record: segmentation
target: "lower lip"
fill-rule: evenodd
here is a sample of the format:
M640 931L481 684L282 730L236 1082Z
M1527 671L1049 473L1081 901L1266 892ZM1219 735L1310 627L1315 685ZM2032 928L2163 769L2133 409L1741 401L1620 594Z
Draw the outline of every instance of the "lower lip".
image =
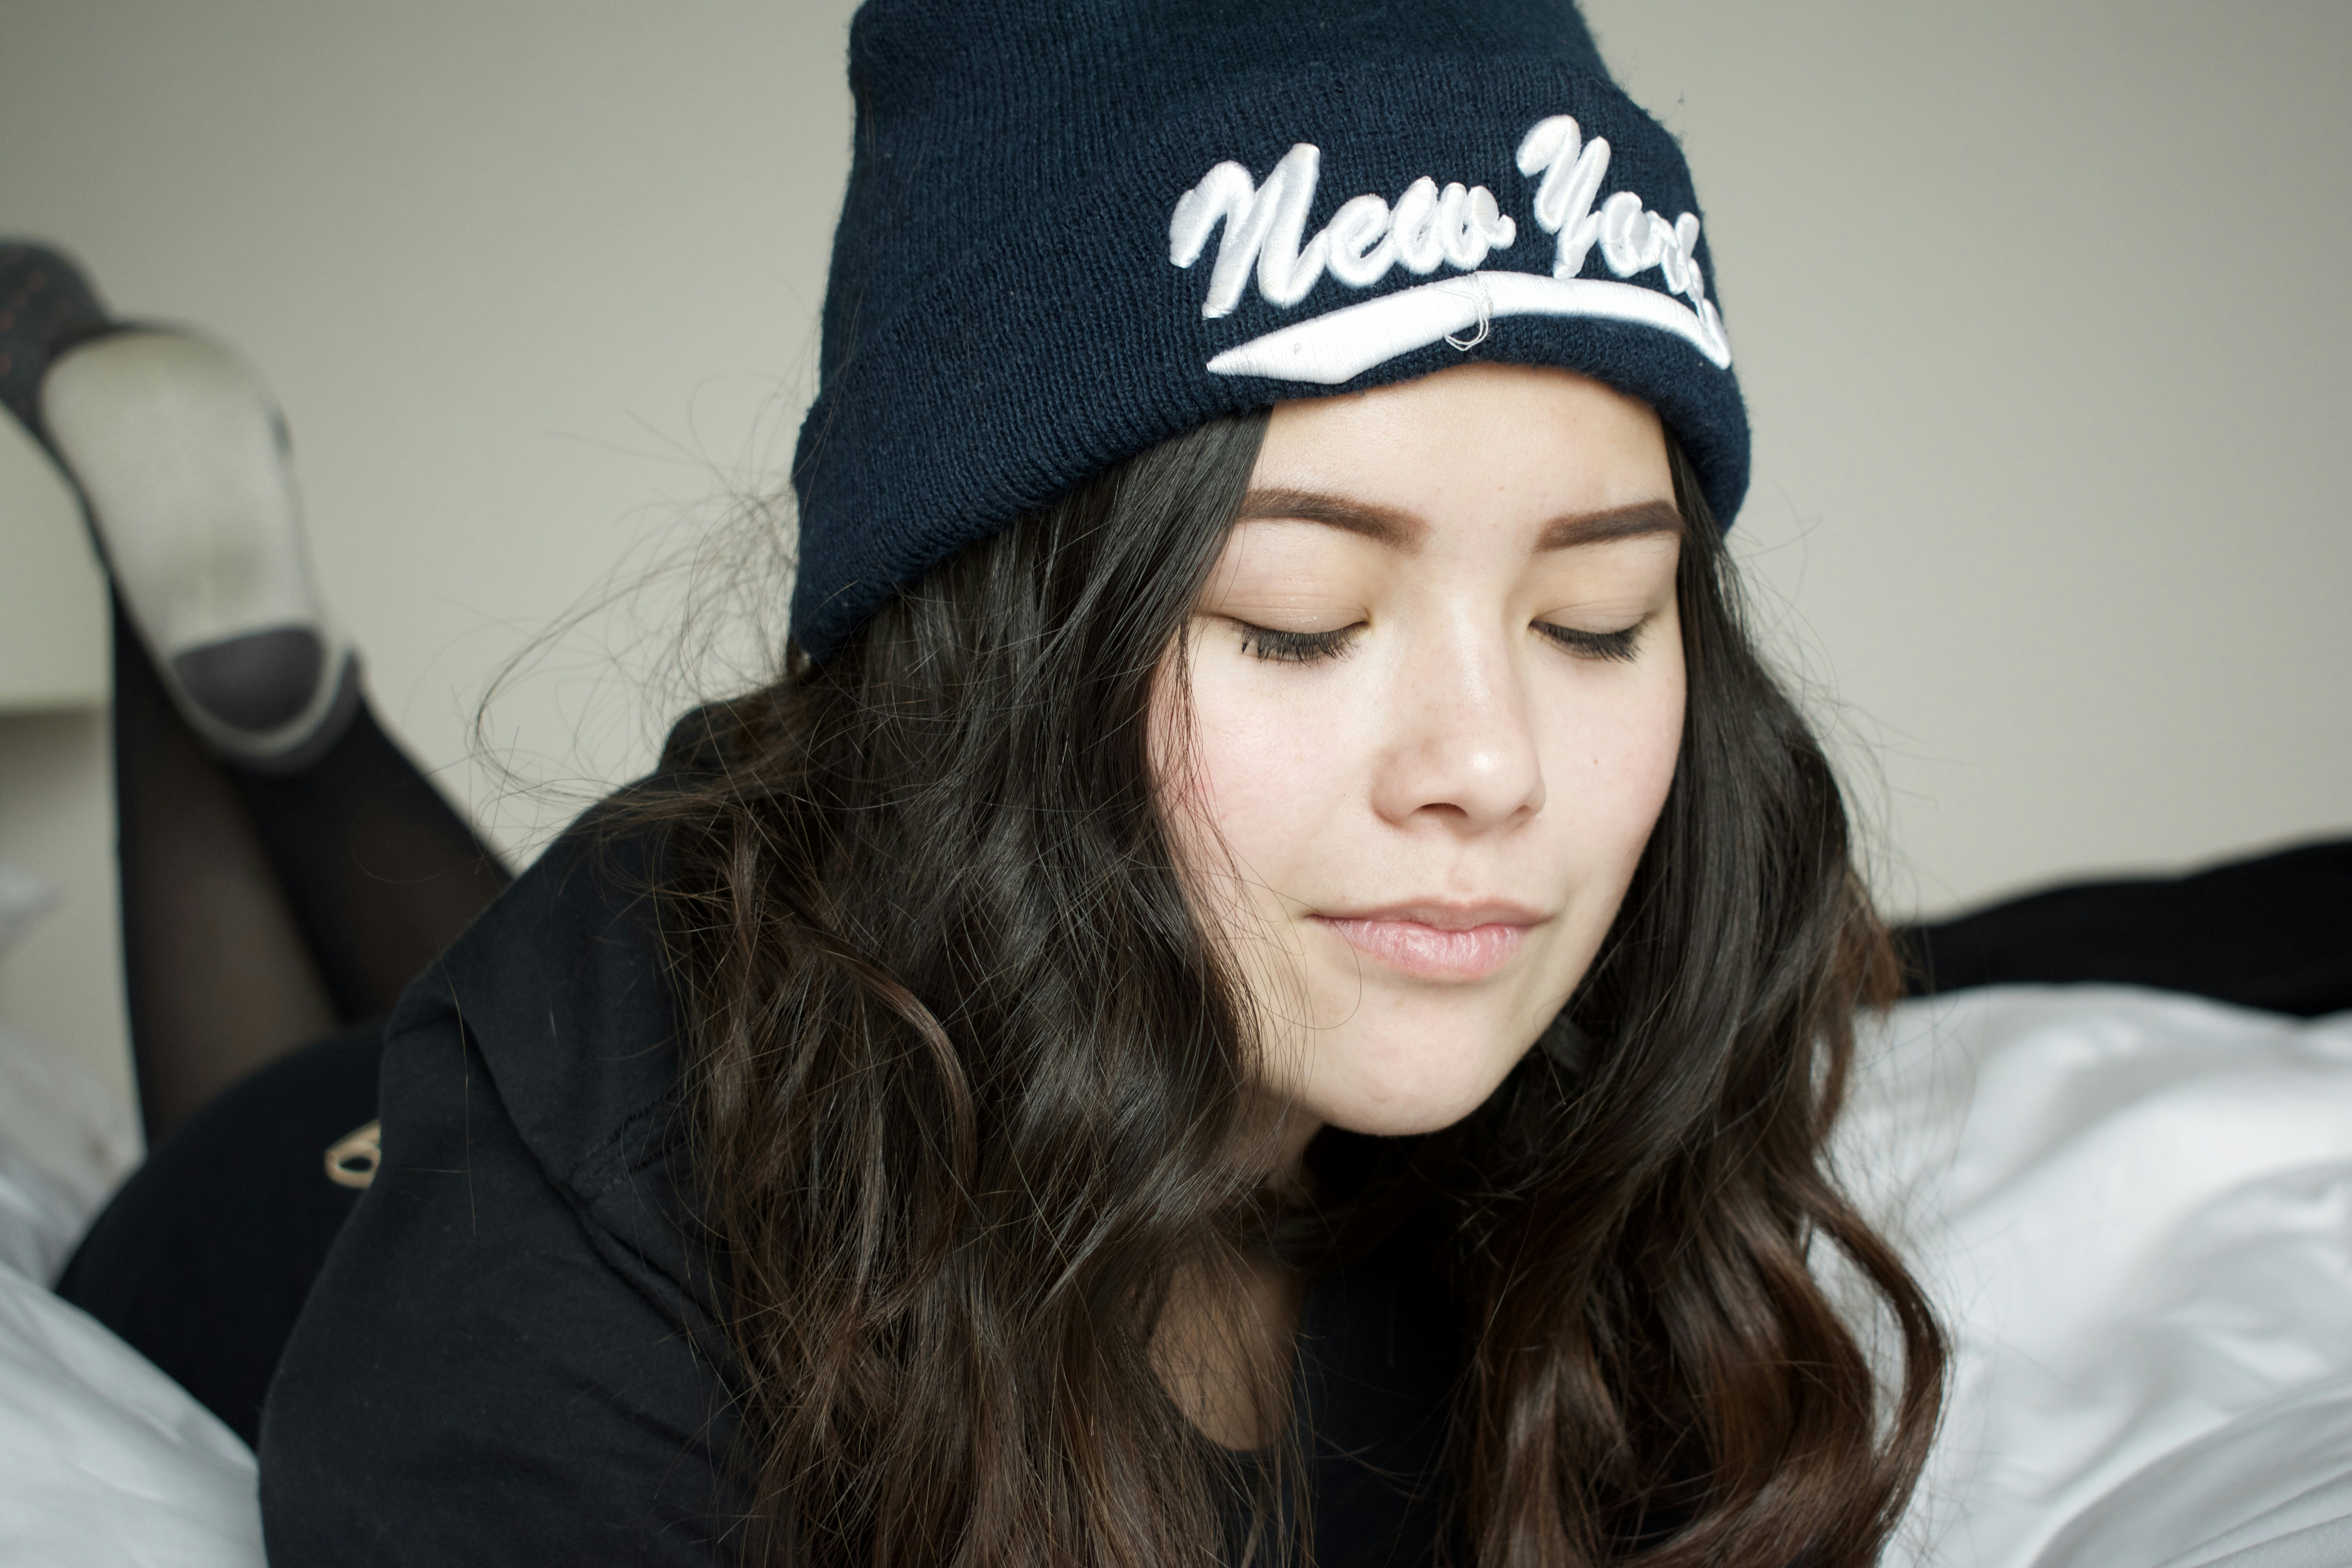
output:
M1523 945L1528 927L1496 922L1455 930L1442 929L1412 921L1318 917L1318 921L1338 932L1352 948L1393 970L1420 978L1472 982L1490 976L1507 965Z

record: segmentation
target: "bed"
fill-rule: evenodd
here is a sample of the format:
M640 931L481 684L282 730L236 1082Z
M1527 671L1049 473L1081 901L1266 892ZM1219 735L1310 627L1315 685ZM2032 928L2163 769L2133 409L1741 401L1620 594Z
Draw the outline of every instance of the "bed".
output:
M2293 930L2231 959L2210 936L2189 942L2164 971L2227 995L2229 984L2266 987L2263 1008L2110 980L2147 977L2150 941L2076 942L2066 984L2017 984L2083 929L2083 903L2024 901L1909 937L1924 992L1869 1023L1835 1158L1873 1214L1902 1244L1945 1311L1957 1347L1950 1409L1926 1478L1887 1562L1972 1568L2301 1568L2352 1563L2352 1010L2324 1012L2351 960L2338 934L2348 901L2314 931L2263 879L2236 890ZM20 1032L0 1032L0 1563L248 1568L263 1561L252 1455L231 1431L135 1352L47 1289L88 1217L137 1153L131 1110L73 1058ZM2184 930L2161 906L2171 896L2243 937L2226 888L2110 884L2103 906ZM2303 866L2295 886L2336 897Z

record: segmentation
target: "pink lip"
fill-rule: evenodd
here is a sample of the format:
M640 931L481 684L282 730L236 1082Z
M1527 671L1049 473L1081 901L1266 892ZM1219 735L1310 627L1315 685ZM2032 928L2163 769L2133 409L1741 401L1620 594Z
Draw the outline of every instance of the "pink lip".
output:
M1359 952L1402 973L1427 979L1469 981L1486 978L1506 966L1523 945L1528 931L1546 917L1524 907L1507 903L1454 904L1423 901L1347 914L1318 914L1313 918L1332 929Z

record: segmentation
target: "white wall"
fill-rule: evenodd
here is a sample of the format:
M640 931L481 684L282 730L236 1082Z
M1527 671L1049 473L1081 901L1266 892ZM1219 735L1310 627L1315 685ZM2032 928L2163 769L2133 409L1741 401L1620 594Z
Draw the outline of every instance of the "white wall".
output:
M1735 535L1791 642L1880 761L1881 887L1895 905L1936 908L2071 871L2171 865L2352 824L2352 7L2332 0L2002 0L1962 6L1843 0L1768 5L1593 0L1587 12L1622 81L1684 137L1708 214L1728 318L1757 430L1757 479Z
M82 1048L123 1089L129 1089L116 912L110 795L105 786L109 676L104 582L69 496L54 480L39 450L0 414L0 861L36 872L66 893L64 900L28 931L0 964L0 1021Z
M1882 836L1876 875L1894 905L1930 909L2072 871L2168 865L2352 824L2345 678L2352 672L2352 545L2339 513L2352 469L2352 320L2340 302L2352 260L2352 7L2325 0L1877 3L1592 0L1593 25L1628 87L1686 138L1758 433L1757 482L1735 538L1760 583L1764 618L1864 761L1859 785ZM812 370L813 320L848 143L839 0L509 0L328 6L281 0L0 0L0 231L45 235L77 249L121 312L203 324L264 365L290 416L326 590L366 650L380 709L453 793L512 844L541 831L577 795L517 796L501 767L584 789L643 766L676 688L641 700L632 685L666 647L675 582L592 617L491 709L492 755L476 753L468 721L499 665L583 597L680 556L728 496L780 476ZM0 1013L14 1016L49 976L22 968L0 979ZM5 464L0 509L22 511L34 465ZM73 886L86 910L110 897L101 877ZM0 750L0 805L22 768Z

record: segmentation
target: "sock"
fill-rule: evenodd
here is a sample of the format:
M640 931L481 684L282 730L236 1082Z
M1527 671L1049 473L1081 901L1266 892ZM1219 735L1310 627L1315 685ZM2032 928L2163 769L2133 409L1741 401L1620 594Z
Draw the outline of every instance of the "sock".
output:
M77 343L56 359L39 385L37 414L53 449L79 486L117 588L178 706L205 742L239 764L277 770L298 767L330 745L358 704L355 660L326 615L312 578L284 425L259 378L230 350L204 339L169 330L123 329Z

